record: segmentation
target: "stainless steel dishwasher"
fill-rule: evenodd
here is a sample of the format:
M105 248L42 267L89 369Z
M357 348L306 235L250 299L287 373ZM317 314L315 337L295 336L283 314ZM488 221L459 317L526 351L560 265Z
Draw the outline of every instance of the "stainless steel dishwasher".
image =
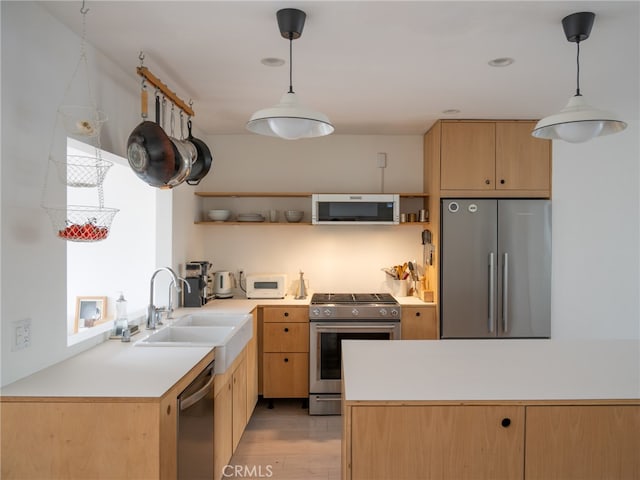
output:
M214 362L211 362L178 397L178 439L177 443L178 455L178 478L183 480L212 479L214 475L213 455L214 435Z

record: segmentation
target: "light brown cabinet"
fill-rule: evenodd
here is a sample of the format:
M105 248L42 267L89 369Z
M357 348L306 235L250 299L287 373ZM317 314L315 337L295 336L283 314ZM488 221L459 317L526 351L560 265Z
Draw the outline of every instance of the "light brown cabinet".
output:
M443 123L441 136L441 170L440 189L445 190L495 190L495 123L461 122L459 123Z
M99 478L176 480L177 472L177 440L178 396L213 359L213 352L201 360L193 369L160 398L62 397L3 397L0 402L2 459L0 477L4 479L17 478L55 478L76 479Z
M396 479L438 479L442 480L513 479L522 478L524 455L524 438L525 418L523 406L391 406L387 407L369 406L353 407L350 412L351 432L351 456L349 478L353 480Z
M225 467L228 463L236 449L248 421L247 410L247 346L245 348L225 373L216 375L214 387L214 478L219 479L223 477Z
M527 406L526 435L525 480L582 480L611 478L620 479L636 479L640 477L640 407L631 405L603 406L595 405L567 406Z
M308 308L304 307L293 306L291 307L263 307L262 344L262 390L264 398L303 398L308 396L309 372L309 331Z
M530 121L441 121L440 174L440 190L443 196L465 195L467 191L480 196L511 196L520 194L536 197L549 197L551 187L551 141L538 139L529 135L536 122Z
M439 328L435 305L427 306L402 306L401 321L401 338L404 340L414 340L435 339L439 339Z
M347 402L343 411L343 441L342 480L403 478L416 480L445 479L491 480L495 479L556 480L640 479L640 406L637 401L586 400L573 402L561 401L556 404L522 401L491 404L467 402L462 405L417 402Z
M242 360L233 373L232 378L232 406L233 430L232 435L233 451L235 451L239 443L241 437L247 424L247 374L246 361Z
M253 335L246 348L247 349L246 360L246 369L247 377L246 381L247 389L247 408L246 417L248 422L252 415L258 400L258 312L256 308L252 313L253 329Z
M224 381L218 382L216 379L216 391L214 399L214 479L218 479L222 478L222 474L225 466L233 454L233 419L232 415L233 407L232 378L228 376Z

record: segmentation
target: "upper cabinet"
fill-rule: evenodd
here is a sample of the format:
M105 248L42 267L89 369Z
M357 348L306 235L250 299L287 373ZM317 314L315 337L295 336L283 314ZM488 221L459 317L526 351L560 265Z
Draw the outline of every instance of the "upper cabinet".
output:
M512 196L549 197L551 189L551 141L533 138L530 133L535 125L534 121L446 121L441 121L440 156L440 193L442 197L461 196Z

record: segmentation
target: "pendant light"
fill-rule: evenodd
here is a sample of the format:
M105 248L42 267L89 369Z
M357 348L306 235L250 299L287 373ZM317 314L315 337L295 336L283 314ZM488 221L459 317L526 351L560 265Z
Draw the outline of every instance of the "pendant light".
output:
M576 93L559 113L544 118L538 122L532 133L533 137L548 139L560 139L573 143L581 143L598 136L616 133L625 129L627 124L612 113L594 108L587 104L580 91L580 67L579 63L580 43L589 37L595 16L593 12L580 12L569 15L562 19L562 24L568 42L575 42L577 46L577 84Z
M302 138L318 137L330 134L335 130L326 115L303 106L300 102L292 87L292 42L301 36L306 17L305 11L290 8L277 11L277 20L282 37L289 40L290 53L289 64L289 75L290 83L288 92L284 94L277 105L260 110L253 114L246 127L251 132L263 135L274 136L290 140Z

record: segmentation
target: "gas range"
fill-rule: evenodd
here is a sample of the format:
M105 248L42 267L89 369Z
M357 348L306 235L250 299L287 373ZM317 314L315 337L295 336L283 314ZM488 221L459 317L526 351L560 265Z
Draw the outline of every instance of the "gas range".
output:
M382 341L401 339L401 307L394 297L386 293L368 293L346 294L320 293L312 296L309 308L310 327L309 332L309 414L314 415L339 415L341 411L341 371L342 341L349 340Z
M355 321L363 320L370 321L399 321L401 313L400 305L394 297L387 293L349 293L345 294L327 293L317 293L312 296L309 308L310 321L348 320Z

